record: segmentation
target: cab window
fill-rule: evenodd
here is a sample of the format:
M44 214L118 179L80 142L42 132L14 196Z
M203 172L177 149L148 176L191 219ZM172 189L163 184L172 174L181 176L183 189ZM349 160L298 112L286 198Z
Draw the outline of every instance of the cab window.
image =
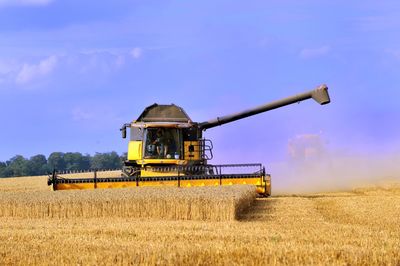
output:
M161 158L166 159L180 159L181 155L181 151L180 130L175 128L146 128L145 154L145 158L152 159L157 159Z

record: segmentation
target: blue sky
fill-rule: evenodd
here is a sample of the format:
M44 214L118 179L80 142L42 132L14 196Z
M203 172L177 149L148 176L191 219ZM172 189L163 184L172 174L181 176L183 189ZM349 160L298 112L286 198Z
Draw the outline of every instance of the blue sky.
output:
M400 3L395 1L149 1L0 0L0 111L2 124L0 134L0 162L19 154L29 157L36 154L48 154L54 151L89 153L115 151L121 153L127 150L127 142L121 139L119 129L123 123L134 120L145 107L153 103L174 103L183 107L193 120L199 122L308 90L324 82L329 86L332 104L322 107L309 101L263 114L207 131L206 136L214 141L215 162L260 162L272 165L295 158L305 159L324 154L381 154L396 153L400 146L400 127L398 122L400 115Z

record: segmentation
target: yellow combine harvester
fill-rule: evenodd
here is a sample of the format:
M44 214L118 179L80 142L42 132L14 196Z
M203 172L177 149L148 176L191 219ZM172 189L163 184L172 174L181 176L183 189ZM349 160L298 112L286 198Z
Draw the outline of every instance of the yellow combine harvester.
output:
M213 146L211 140L203 138L203 131L227 123L308 99L313 99L322 105L330 103L327 85L321 85L317 89L287 98L262 105L248 110L199 123L193 122L182 108L173 104L169 105L162 105L154 104L146 108L138 118L131 123L125 124L121 127L122 137L126 138L128 128L130 128L130 139L128 147L128 155L121 173L121 177L98 177L94 171L94 178L64 178L54 170L47 183L53 186L53 190L78 189L113 188L144 186L176 186L180 187L203 186L211 186L241 184L251 184L256 186L257 191L260 195L269 196L271 192L271 176L265 173L265 168L260 164L244 164L212 165L207 162L213 158L212 150Z

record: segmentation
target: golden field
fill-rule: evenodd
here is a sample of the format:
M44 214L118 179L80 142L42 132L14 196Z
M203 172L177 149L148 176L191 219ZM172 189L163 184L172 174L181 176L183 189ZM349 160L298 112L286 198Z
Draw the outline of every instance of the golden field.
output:
M4 193L0 193L0 217L7 217L33 219L42 218L63 218L67 219L78 218L143 218L177 220L227 221L235 220L247 208L253 203L256 197L254 186L246 185L247 186L199 187L191 188L165 187L157 188L153 187L110 189L80 190L46 191L39 191Z
M92 200L96 196L78 195L84 191L71 192L72 198L63 198L61 193L48 191L45 177L0 179L1 207L3 215L0 214L0 265L48 264L52 265L65 264L105 265L110 264L172 264L219 265L243 264L258 265L271 264L286 265L309 264L328 265L400 265L400 187L394 184L384 187L370 187L344 192L278 196L256 199L248 208L237 209L237 214L221 221L214 219L177 220L182 218L157 216L149 218L130 216L126 191L116 189L111 192L96 192L99 199L86 207L79 200ZM105 215L74 215L68 219L59 214L62 210L51 209L48 213L56 213L52 216L36 215L40 210L25 216L6 214L3 209L9 209L12 202L20 200L14 195L25 196L21 201L26 206L43 206L54 200L59 204L73 205L64 209L79 207L90 213L97 213L92 209L84 209L100 204L105 204L109 200L119 202L113 198L119 190L126 200L117 204L125 206L118 212L107 210ZM218 198L217 190L210 191L210 195L221 209L226 208L235 211L232 191L238 189L235 193L242 195L251 195L243 192L247 188L237 188L233 186L224 188L226 195L231 201ZM211 201L204 202L197 197L186 195L197 205L213 206ZM151 198L138 200L152 202L153 190L142 190ZM203 193L188 187L184 192ZM22 208L22 204L14 203L14 208ZM244 204L236 200L237 206L245 206L248 202Z

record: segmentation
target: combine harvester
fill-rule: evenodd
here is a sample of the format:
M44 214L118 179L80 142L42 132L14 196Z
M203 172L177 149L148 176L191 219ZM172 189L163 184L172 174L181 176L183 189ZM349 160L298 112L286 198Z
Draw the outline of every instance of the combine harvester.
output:
M258 193L263 196L271 196L271 176L266 174L264 166L260 164L240 164L212 165L207 162L213 158L212 150L213 146L211 140L203 138L203 131L218 126L257 114L309 99L313 99L321 105L328 104L330 100L327 85L322 85L314 90L262 105L251 109L199 123L193 122L182 108L173 104L169 105L162 105L154 104L146 108L138 118L131 123L124 124L121 129L122 137L126 138L128 128L130 128L130 139L128 147L128 155L121 173L121 177L97 177L97 170L92 178L64 178L54 170L48 181L48 185L52 185L54 190L85 189L134 187L141 186L170 186L181 187L231 185L236 184L254 184Z

